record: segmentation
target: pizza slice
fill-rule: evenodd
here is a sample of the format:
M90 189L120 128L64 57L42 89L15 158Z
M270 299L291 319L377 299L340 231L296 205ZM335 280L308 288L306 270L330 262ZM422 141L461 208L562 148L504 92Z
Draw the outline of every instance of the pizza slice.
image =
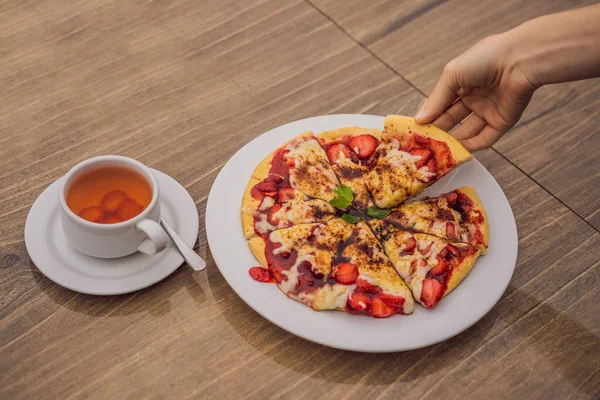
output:
M285 185L281 182L274 181L272 176L261 181L257 179L251 179L245 194L242 207L242 225L246 239L298 224L328 221L336 215L336 210L329 202L319 199L311 199L302 192Z
M401 229L417 231L434 235L452 241L467 243L478 246L484 254L487 250L489 239L489 232L488 219L484 208L474 188L470 187L462 187L451 192L433 197L429 197L416 201L409 201L391 210L391 214L383 219Z
M467 276L481 252L479 247L464 243L451 242L436 236L399 229L381 220L371 220L370 223L377 235L382 241L386 252L396 270L411 290L415 299L428 308L432 308L445 296L449 293Z
M381 143L377 149L374 163L366 177L366 184L377 206L381 208L393 208L409 198L415 196L457 166L471 159L471 154L455 139L445 132L432 125L419 125L415 123L413 118L391 115L386 118Z
M244 194L242 202L242 224L246 239L296 224L326 221L334 216L336 212L334 208L328 201L335 197L332 191L338 186L339 182L327 160L327 156L310 131L294 138L265 158L254 171Z
M339 309L354 313L368 314L376 317L387 317L397 313L408 314L412 312L413 300L408 290L385 257L381 247L364 222L357 225L349 224L338 218L323 223L305 224L271 232L268 236L251 238L248 244L256 258L269 270L280 290L289 297L317 310Z
M352 189L354 196L354 205L360 209L365 209L369 200L369 194L365 182L365 177L375 157L375 150L379 146L381 139L381 130L364 128L352 127L354 128L343 128L320 133L316 136L318 141L326 152L329 161L342 184Z
M390 261L384 252L383 248L367 224L361 220L356 226L350 238L344 243L343 248L338 255L337 266L337 276L344 268L351 269L355 265L358 272L358 277L355 282L355 287L349 294L345 310L351 313L369 315L378 318L384 318L396 314L411 314L415 305L409 289L398 275Z

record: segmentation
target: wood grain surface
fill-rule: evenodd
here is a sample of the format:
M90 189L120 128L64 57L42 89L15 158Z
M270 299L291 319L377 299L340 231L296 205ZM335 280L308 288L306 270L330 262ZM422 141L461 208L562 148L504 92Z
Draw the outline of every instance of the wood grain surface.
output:
M446 342L423 349L393 354L361 354L325 348L288 334L255 313L226 285L207 248L203 217L209 189L223 164L245 143L269 129L297 119L331 113L412 114L423 100L443 62L423 51L424 63L410 61L410 50L434 44L436 54L451 58L480 36L541 13L567 7L564 2L500 3L487 0L469 8L461 2L323 1L143 0L0 1L0 97L3 107L0 126L0 398L233 398L540 398L599 398L600 388L600 269L596 172L574 181L564 163L571 159L577 166L599 167L593 157L598 135L594 128L599 91L581 83L540 92L532 115L495 148L476 155L501 185L513 208L520 236L518 266L503 299L478 324ZM185 186L197 204L200 217L198 250L208 261L207 270L198 274L183 266L164 281L133 294L108 297L82 295L63 288L46 279L30 261L22 237L27 210L41 191L76 163L91 156L113 153L133 157L174 177ZM381 48L393 50L395 33L410 35L405 56L386 60ZM534 128L559 137L542 146L535 142ZM458 41L427 36L449 25ZM586 131L574 142L562 131L576 126ZM568 155L558 160L542 151L568 148ZM464 13L483 17L474 27Z

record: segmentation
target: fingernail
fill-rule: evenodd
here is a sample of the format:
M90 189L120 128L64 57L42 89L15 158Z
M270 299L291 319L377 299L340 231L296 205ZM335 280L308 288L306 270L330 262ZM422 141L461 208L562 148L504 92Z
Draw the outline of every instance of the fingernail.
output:
M415 119L422 119L425 115L425 109L423 106L418 112L415 117Z

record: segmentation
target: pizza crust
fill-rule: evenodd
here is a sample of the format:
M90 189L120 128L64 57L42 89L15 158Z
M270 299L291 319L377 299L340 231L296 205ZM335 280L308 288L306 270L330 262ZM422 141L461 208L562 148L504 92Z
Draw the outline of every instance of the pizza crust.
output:
M414 118L410 117L395 115L387 115L384 125L389 133L392 135L398 131L403 132L407 132L411 131L436 140L446 143L450 149L453 158L456 162L457 166L472 159L471 153L462 146L459 141L446 132L431 124L425 125L420 125L415 122Z
M255 257L260 263L263 267L268 268L265 253L266 246L265 242L261 237L255 236L248 241L249 248Z
M480 254L481 254L481 251L477 251L476 253L463 259L463 262L454 269L453 270L447 283L447 287L445 292L443 296L444 297L457 287L459 283L461 283L471 270ZM453 244L456 245L456 243Z

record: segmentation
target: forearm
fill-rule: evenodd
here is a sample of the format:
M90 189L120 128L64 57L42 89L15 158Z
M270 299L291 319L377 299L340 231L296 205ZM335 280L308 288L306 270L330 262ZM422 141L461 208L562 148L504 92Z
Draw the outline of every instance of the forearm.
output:
M531 81L533 85L537 87L547 84L585 79L600 76L600 4L592 6L540 17L525 23L509 31L504 34L508 44L510 62Z

